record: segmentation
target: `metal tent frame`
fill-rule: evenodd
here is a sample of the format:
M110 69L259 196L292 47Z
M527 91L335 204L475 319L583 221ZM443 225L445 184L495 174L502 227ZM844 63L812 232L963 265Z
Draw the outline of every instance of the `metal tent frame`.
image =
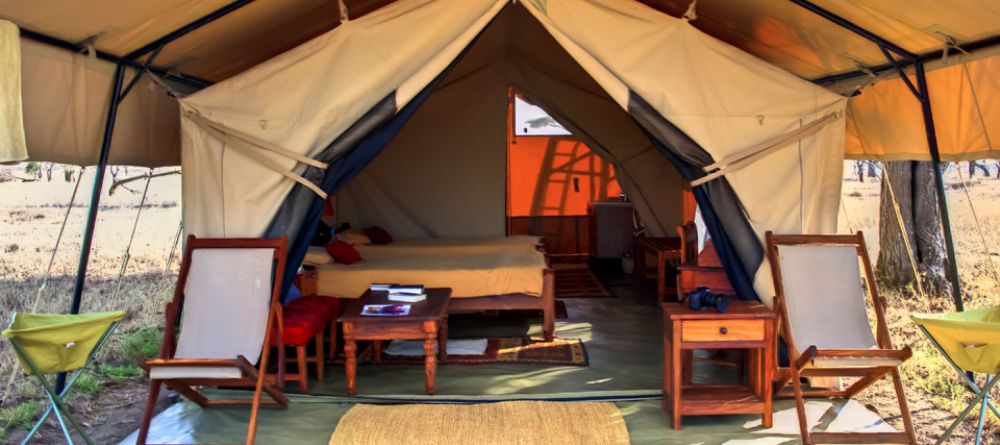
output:
M794 3L836 24L855 33L876 44L883 52L891 68L897 70L901 79L920 103L928 147L934 167L935 184L939 209L942 216L942 229L944 234L948 260L947 274L951 284L952 297L957 311L964 311L964 304L961 288L948 206L945 192L941 160L925 71L925 64L928 59L917 55L807 0L789 0ZM912 84L905 71L905 66L895 59L891 53L895 53L915 68L916 86ZM1000 39L994 38L995 41L1000 43Z
M153 63L160 50L170 43L253 2L255 0L236 0L123 56L116 55L101 51L95 51L97 57L115 63L116 67L99 159L86 221L72 304L70 313L79 313L103 182L108 160L118 106L145 73L150 72L166 78L200 88L212 84L207 80L157 67ZM935 166L935 180L948 256L948 274L952 284L952 296L959 312L964 309L947 204L945 194L939 151L924 66L927 61L940 57L943 51L935 51L924 54L915 54L807 0L790 0L791 2L865 38L880 47L887 58L887 64L871 68L875 73L895 69L921 104L929 150ZM88 51L85 47L34 31L22 30L22 36L36 41L76 52ZM963 50L971 51L1000 45L1000 35L963 45ZM813 79L814 83L820 84L865 75L861 70ZM127 86L122 88L126 66L138 70ZM908 78L904 70L910 66L915 67L916 87ZM140 64L137 59L147 55L145 62ZM902 60L896 60L892 54L899 56Z

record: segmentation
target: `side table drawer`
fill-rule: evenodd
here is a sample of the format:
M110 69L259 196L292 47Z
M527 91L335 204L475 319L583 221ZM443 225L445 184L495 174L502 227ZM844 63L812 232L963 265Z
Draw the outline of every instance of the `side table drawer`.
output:
M691 320L682 322L682 341L689 342L762 341L765 337L765 320Z

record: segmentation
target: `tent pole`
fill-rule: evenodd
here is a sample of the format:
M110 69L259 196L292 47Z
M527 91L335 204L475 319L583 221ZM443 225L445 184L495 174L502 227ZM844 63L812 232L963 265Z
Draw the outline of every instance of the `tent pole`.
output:
M214 11L187 24L182 27L167 34L125 55L123 58L127 60L134 60L149 52L162 47L204 26L254 1L255 0L236 0Z
M117 112L121 97L121 90L124 74L124 64L118 63L116 67L109 105L105 124L101 150L96 170L82 243L81 251L70 313L74 314L79 313L85 278L88 266L96 220L100 202L104 176L107 165Z
M919 97L927 141L934 168L935 184L938 197L938 204L942 222L942 227L944 234L948 260L947 273L951 282L953 300L957 311L964 311L964 303L961 288L949 213L944 184L941 159L937 140L925 71L923 62L918 62L915 66L918 88L920 93Z
M24 28L20 28L21 37L47 45L64 49L74 53L82 53L88 51L88 49L76 44L54 37ZM156 67L151 65L148 70L162 77L188 85L199 88L204 88L212 84L210 81L198 78L194 76L182 73L169 71L161 67ZM100 50L94 50L95 56L99 59L115 63L121 63L136 69L141 69L142 65L132 60L128 60L113 54Z
M917 55L849 21L815 4L808 0L789 0L794 3L834 23L851 31L880 46L884 47L909 60L915 60Z
M100 155L95 171L95 175L82 243L70 313L75 314L79 313L90 254L105 172L108 162L110 148L118 106L121 98L121 89L124 77L125 63L119 62L116 66L104 131ZM61 391L65 385L66 373L61 373L57 375L56 392Z

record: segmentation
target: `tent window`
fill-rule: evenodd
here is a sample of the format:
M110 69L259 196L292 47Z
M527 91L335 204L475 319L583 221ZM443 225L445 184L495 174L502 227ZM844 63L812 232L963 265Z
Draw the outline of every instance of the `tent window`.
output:
M515 96L514 119L514 132L515 136L559 136L570 135L571 133L552 117L541 108L529 102L519 95Z

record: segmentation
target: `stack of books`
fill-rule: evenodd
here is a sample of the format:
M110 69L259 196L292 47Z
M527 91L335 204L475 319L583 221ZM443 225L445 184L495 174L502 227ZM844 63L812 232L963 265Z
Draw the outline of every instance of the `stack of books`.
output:
M388 292L388 299L392 301L411 302L425 301L426 297L423 285L405 285L395 284L373 283L370 288L373 291L383 291Z

